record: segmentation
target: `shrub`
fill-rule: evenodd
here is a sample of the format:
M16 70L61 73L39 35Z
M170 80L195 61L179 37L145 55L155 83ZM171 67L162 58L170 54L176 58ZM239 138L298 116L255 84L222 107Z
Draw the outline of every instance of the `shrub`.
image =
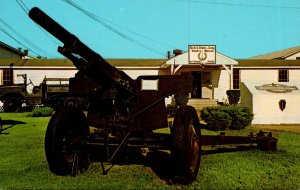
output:
M232 105L237 105L240 99L240 90L227 90L226 93L228 97L229 104Z
M201 117L207 124L207 128L211 130L222 130L231 129L236 130L243 129L250 124L253 118L253 115L248 108L239 106L218 106L216 107L207 107L202 109L201 112Z
M246 107L236 106L228 106L228 107L226 110L231 117L232 119L231 125L230 125L229 129L236 130L244 129L246 126L250 125L253 118L253 114L251 113L250 109Z
M32 117L42 117L51 116L53 115L54 109L49 107L39 107L32 110Z
M202 109L201 112L201 118L207 123L207 127L209 130L213 130L217 131L221 130L225 130L230 127L231 123L231 118L228 113L220 109L221 105L220 107L207 107Z

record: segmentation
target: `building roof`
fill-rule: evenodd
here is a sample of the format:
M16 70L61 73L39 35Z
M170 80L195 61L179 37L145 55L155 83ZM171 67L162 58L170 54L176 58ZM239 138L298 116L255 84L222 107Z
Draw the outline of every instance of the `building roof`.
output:
M70 60L66 59L0 59L0 67L3 66L11 66L9 65L13 64L13 66L40 67L44 67L42 66L49 67L74 67L72 62ZM158 67L162 66L165 62L167 60L161 59L105 59L112 65L118 67Z
M179 65L192 65L194 64L189 64L189 53L187 52L185 52L170 59L166 61L166 65L174 65L172 64ZM223 65L221 64L228 65L237 65L238 63L237 61L233 59L218 52L216 52L216 63L214 64L206 64L211 66L218 65ZM197 65L199 65L198 63Z
M265 60L247 59L241 59L236 61L238 61L238 65L234 67L236 68L241 67L300 67L300 60L279 60L275 59L271 60Z
M166 59L106 59L107 61L108 62L114 66L119 67L161 67L166 61Z
M0 47L4 48L12 52L21 56L25 56L25 53L17 49L12 47L1 41L0 42Z
M250 59L261 59L265 60L274 59L285 59L285 58L300 52L300 46L296 46L298 47L294 47L286 49L279 51L274 52L266 54L253 57L249 58Z

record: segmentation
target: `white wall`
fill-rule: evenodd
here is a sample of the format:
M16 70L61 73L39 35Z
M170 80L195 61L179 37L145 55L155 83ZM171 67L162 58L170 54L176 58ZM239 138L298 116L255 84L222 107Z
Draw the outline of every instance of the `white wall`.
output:
M249 82L253 82L258 81L262 83L278 83L278 73L279 69L265 69L261 70L255 69L249 70L241 70L240 72L241 82L245 82L243 81ZM289 71L289 82L300 82L300 69L288 69Z
M230 89L230 76L229 72L225 70L220 70L222 71L213 71L212 74L213 81L217 79L218 79L217 84L217 86L214 85L214 99L217 99L219 101L224 102L224 100L228 98L226 92L226 91Z
M36 70L22 69L15 69L14 72L14 83L23 83L23 78L21 77L17 77L18 74L27 74L27 83L29 83L29 78L33 83L33 84L37 86L38 85L42 82L45 76L48 78L67 78L74 77L77 71L76 69L62 70L52 70L48 69L48 70L43 69ZM136 70L124 69L123 71L132 78L135 79L139 76L142 75L158 75L158 70ZM32 85L28 85L28 92L32 92ZM2 81L1 73L2 75L2 70L0 70L0 77Z
M137 70L123 69L124 72L132 78L135 79L139 76L142 75L158 75L158 72L160 71L156 70Z
M298 53L297 53L291 56L286 58L286 60L296 60L296 57L300 57L300 52Z
M30 82L29 79L32 81L35 86L38 86L43 80L45 76L48 78L67 78L74 77L77 72L77 69L73 68L75 69L66 69L64 70L60 69L54 70L56 69L14 69L14 79L13 79L15 84L24 82L23 78L16 75L20 74L27 74L27 84ZM135 79L139 76L142 75L158 75L158 70L137 70L123 69L124 72L132 78ZM28 85L26 90L30 93L32 93L33 85ZM0 70L0 85L3 85L2 76L3 73L1 69ZM0 107L3 104L0 100ZM69 83L67 82L61 82L64 83Z
M269 93L271 94L267 94L253 95L253 110L254 118L252 122L252 124L293 124L300 123L299 107L300 105L300 95L299 93L295 94L287 93ZM279 101L283 99L286 100L286 108L282 111L280 110L279 105Z
M45 76L48 78L67 78L74 77L77 70L73 69L75 70L14 70L14 83L23 83L23 81L24 81L22 77L17 77L18 74L27 74L27 83L29 83L29 79L32 81L35 86L38 86L43 80ZM33 85L28 85L28 89L27 87L28 92L32 92Z
M278 82L278 70L269 70L263 69L265 70L252 69L254 70L240 70L240 76L241 82L257 82L257 81L261 83L261 84L268 83L273 83Z
M290 68L289 73L289 81L292 82L296 82L300 83L300 70L291 70Z
M254 118L251 124L299 124L300 122L299 108L300 104L300 90L295 90L290 92L280 93L269 92L265 90L257 90L255 86L260 86L263 84L258 82L254 83L244 82L246 83L241 83L241 102L242 106L249 107L254 115ZM279 105L280 100L286 100L286 108L282 111ZM300 85L293 83L289 83L288 86L296 86L300 89Z
M256 69L251 69L253 70L240 70L241 83L242 82L258 82L262 84L275 83L279 83L281 82L278 82L278 73L279 69L271 69L267 70L267 69L260 70ZM292 83L296 82L300 83L300 70L298 69L288 69L289 71L289 82L293 82ZM282 83L283 85L284 83L284 82Z
M212 92L211 88L210 88L206 86L205 86L203 87L202 88L202 98L207 99L212 99L213 97L212 96Z

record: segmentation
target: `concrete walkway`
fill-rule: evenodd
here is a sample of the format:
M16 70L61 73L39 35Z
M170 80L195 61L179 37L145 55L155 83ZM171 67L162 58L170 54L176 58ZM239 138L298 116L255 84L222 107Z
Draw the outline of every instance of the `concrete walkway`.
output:
M300 125L250 125L255 128L266 129L272 130L285 131L300 133Z

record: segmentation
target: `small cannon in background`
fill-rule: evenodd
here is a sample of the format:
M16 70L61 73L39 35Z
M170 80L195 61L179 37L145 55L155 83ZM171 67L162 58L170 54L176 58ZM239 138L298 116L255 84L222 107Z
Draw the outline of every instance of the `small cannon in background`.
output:
M62 84L61 81L69 81L69 78L49 78L45 77L39 85L35 86L29 78L30 83L27 83L27 74L18 74L17 77L22 77L24 82L20 84L4 85L0 85L0 99L3 103L3 112L17 112L21 110L31 110L36 107L44 105L50 107L55 108L60 105L56 105L63 100L68 93L68 84ZM33 85L32 93L27 91L27 85ZM49 80L56 83L49 84Z
M201 136L199 119L195 109L187 104L189 94L192 90L192 77L188 75L177 75L141 76L134 80L125 73L112 66L98 54L89 48L76 37L39 9L35 7L30 10L29 17L62 42L64 47L58 47L58 52L70 59L78 70L74 78L69 79L69 96L64 101L62 105L55 113L49 122L45 137L45 151L50 171L58 175L75 175L88 169L91 154L99 154L102 165L103 173L106 174L110 168L105 168L103 162L109 162L113 163L116 158L126 154L127 150L147 148L151 151L160 150L170 150L174 169L174 177L188 183L194 181L199 171L202 145L223 144L242 144L257 143L262 149L276 149L277 140L270 135L266 136L262 133L256 136L252 135L245 137L227 137L222 134L218 136ZM178 109L176 111L173 124L169 126L166 107L164 99L174 94ZM157 133L153 130L170 127L170 133Z

